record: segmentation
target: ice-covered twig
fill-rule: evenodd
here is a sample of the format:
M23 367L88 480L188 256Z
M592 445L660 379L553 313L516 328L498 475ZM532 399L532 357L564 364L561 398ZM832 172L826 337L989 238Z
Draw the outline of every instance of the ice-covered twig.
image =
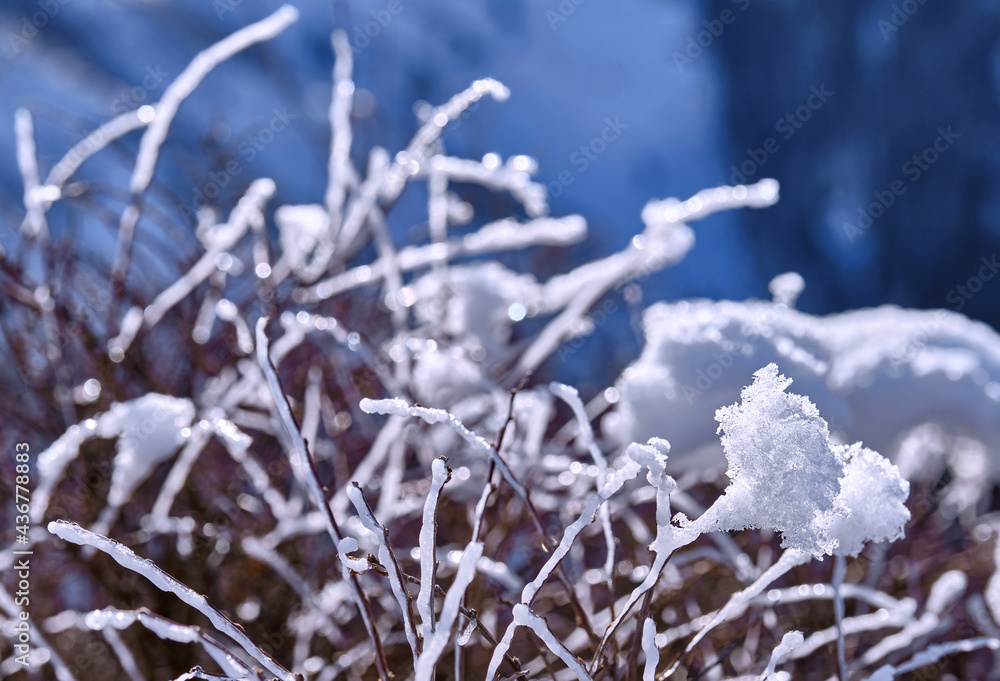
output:
M521 602L530 606L540 588L569 552L580 532L595 519L599 508L625 484L637 475L640 467L635 461L629 460L621 470L615 471L597 494L591 496L576 521L567 527L558 546L549 557L534 580L525 586L522 592Z
M355 481L347 486L347 494L359 515L363 525L377 536L378 544L378 557L387 574L392 592L400 608L404 630L416 664L420 648L413 616L412 601L402 581L402 572L391 546L387 529L376 518L365 498L360 487Z
M436 538L437 532L436 509L444 484L451 478L451 472L444 457L433 460L431 485L424 504L421 528L419 532L420 567L420 587L417 603L422 625L421 631L424 641L428 640L435 630L434 603L434 589L436 570Z
M431 243L439 248L447 242L448 210L448 176L440 170L440 156L435 155L429 162L430 169L427 180L428 192L427 210L428 214L428 227ZM447 259L438 259L433 263L434 269L440 272L447 266Z
M71 426L64 433L38 456L37 465L39 479L34 495L31 511L32 524L38 524L44 516L54 492L66 468L79 454L79 449L84 442L97 436L97 421L91 417L82 423Z
M378 155L380 162L384 156L386 163L369 164L368 175L354 193L347 206L346 213L336 244L336 251L340 260L346 263L362 246L365 240L357 238L369 218L372 210L377 206L381 190L389 171L388 154L384 149L377 147L370 152L370 160L374 160Z
M197 427L181 452L160 489L151 511L151 515L154 528L167 519L176 497L184 487L190 474L192 467L209 440L210 433L202 428ZM103 534L110 528L110 523L100 523L93 528L96 533Z
M342 30L335 30L330 38L335 57L333 72L333 89L329 111L329 118L331 130L331 147L328 165L328 183L325 195L325 202L329 218L329 240L332 245L338 236L343 217L343 208L347 187L353 180L355 175L350 158L352 135L350 116L355 86L352 79L353 65L353 52L347 34Z
M217 314L217 305L221 299L226 282L226 272L217 270L209 276L208 280L210 285L207 294L203 297L192 329L191 338L197 344L201 345L207 343L210 339L212 330Z
M771 178L765 178L754 184L748 185L724 186L703 190L683 202L673 198L648 202L642 212L642 219L645 224L653 229L685 222L701 220L717 212L742 208L765 208L773 205L779 200L779 183Z
M125 673L131 681L146 681L144 676L140 670L132 653L122 640L117 631L113 629L107 629L102 631L102 635L105 640L114 653Z
M529 513L541 539L543 548L548 552L553 552L550 542L537 510L529 499L526 488L519 481L494 446L480 436L469 430L457 417L445 410L413 406L400 399L373 400L366 398L360 402L361 409L367 413L376 413L404 417L408 416L419 418L430 424L441 423L447 425L475 449L486 455L489 459L500 471L504 481L508 483L525 506ZM559 578L566 590L574 610L586 629L593 635L588 616L576 595L572 585L561 566L557 562L556 567Z
M29 239L38 239L45 241L48 237L48 231L40 188L33 120L30 111L20 107L15 113L16 158L23 184L23 201L26 212L25 222L22 226L22 234Z
M547 325L520 357L515 375L521 375L534 370L570 336L573 329L592 306L614 287L636 278L642 278L682 259L694 244L693 232L683 223L704 218L715 212L740 207L763 207L771 205L777 200L777 181L766 179L750 186L724 187L703 191L683 202L672 199L647 204L643 211L643 219L648 229L632 240L624 250L605 259L588 264L571 273L556 278L546 286L546 297L565 298L565 309Z
M804 638L801 632L797 631L790 631L785 633L780 642L774 649L771 655L767 666L763 673L759 676L758 681L766 681L775 671L777 664L781 662L783 658L796 648L802 645Z
M578 425L578 437L590 454L598 468L597 485L599 490L604 486L607 476L607 460L595 442L593 430L584 405L577 390L570 386L552 381L549 386L551 392L564 401L571 407ZM612 609L612 617L614 616L613 603L614 590L613 585L614 572L615 544L611 523L610 510L608 504L602 504L599 511L603 534L605 538L606 554L604 568Z
M389 310L395 336L404 347L408 331L407 322L409 313L399 294L405 283L398 262L397 252L383 214L378 206L372 208L369 217L369 222L374 238L374 243L379 259L386 263L385 282L383 289L385 303ZM401 385L408 385L410 381L411 360L409 352L404 352L402 357L393 362L394 379ZM369 164L387 164L388 160L384 155L379 156L372 152Z
M321 368L317 365L313 365L309 369L307 376L307 384L304 397L304 411L301 431L306 442L311 443L317 443L318 430L320 421L320 411L322 399L322 391L323 373Z
M655 623L652 618L647 617L644 622L641 636L642 649L645 655L645 659L643 675L643 681L655 681L656 668L659 662L659 650L655 644L656 630Z
M191 62L165 90L163 96L155 106L153 118L141 139L130 183L132 198L121 217L112 273L118 281L124 282L127 272L133 234L139 219L143 196L152 179L160 149L166 138L171 124L180 106L214 68L239 52L257 43L274 38L298 19L298 10L290 5L284 5L267 18L241 29L196 55Z
M215 418L212 422L212 427L217 438L222 442L230 456L245 472L249 481L260 496L269 506L273 515L280 523L288 517L288 502L280 492L274 488L267 473L259 462L249 454L248 449L252 441L250 437L238 429L234 423L225 419Z
M802 565L812 560L812 556L806 552L795 549L787 549L781 556L775 564L768 569L750 586L732 596L723 608L719 610L709 623L705 625L685 648L685 652L689 652L713 629L741 609L743 605L762 593L765 588L795 567Z
M261 663L264 667L284 681L301 681L301 677L287 670L269 654L254 643L241 628L208 602L204 596L194 591L162 570L149 560L140 558L128 548L108 538L89 531L74 523L59 520L48 523L49 532L69 542L83 546L91 546L107 554L124 567L144 577L160 590L177 595L181 600L206 616L216 629L233 639L254 659Z
M398 197L409 177L415 173L424 161L430 146L439 139L445 126L450 122L456 119L471 105L488 95L501 102L509 97L510 92L502 83L491 78L476 81L467 89L455 95L445 104L434 108L430 113L426 123L421 126L405 150L398 154L385 179L382 189L382 197L391 204Z
M443 247L439 245L412 246L399 250L394 263L401 273L432 266L435 261L474 256L492 252L515 250L537 245L561 246L576 243L586 235L586 223L581 216L572 215L560 218L537 218L525 223L509 218L487 224L474 233L447 240ZM298 290L297 297L303 302L314 302L326 299L356 288L377 283L391 271L391 263L383 257L370 264L357 267L324 280L310 288Z
M242 198L232 211L228 222L212 229L206 251L192 268L158 295L145 309L134 307L127 312L121 324L119 334L108 343L109 351L113 360L120 361L142 327L151 328L157 324L169 310L189 295L198 286L216 272L218 256L232 249L244 236L252 223L260 217L267 201L274 195L276 188L272 179L262 178L252 182Z
M880 609L870 613L844 618L839 628L835 625L823 630L817 631L810 635L801 646L791 653L789 657L795 659L806 657L836 641L841 633L845 636L890 628L901 628L913 621L911 615L895 610Z
M233 678L233 677L217 675L205 672L200 666L195 666L190 670L175 679L174 681L241 681L242 677Z
M62 158L52 168L45 180L45 186L50 188L53 195L60 193L64 185L69 181L84 162L116 140L133 131L146 126L151 119L147 115L150 109L143 109L141 114L138 109L121 114L106 122L68 150Z
M215 304L214 311L220 320L231 323L236 331L237 337L237 346L240 352L246 355L252 355L254 348L252 337L247 323L240 314L237 306L231 301L223 297Z
M995 650L1000 649L1000 639L981 637L972 639L930 645L925 650L918 653L905 662L897 666L885 665L877 670L867 681L890 681L899 675L914 671L937 661L946 656L958 653L975 651L984 648Z
M666 455L670 444L663 440L654 438L645 445L634 443L627 450L629 459L635 463L648 468L647 481L656 488L656 515L657 529L656 536L649 548L656 556L643 581L632 591L618 615L613 617L598 645L591 666L591 672L595 672L601 663L604 649L615 632L625 619L634 605L655 586L669 558L676 550L693 542L701 534L696 530L671 525L669 496L677 484L665 471Z
M124 630L136 622L162 639L182 643L198 643L219 666L224 674L238 678L247 678L260 676L220 642L196 626L184 625L152 612L143 607L133 611L110 608L75 614L63 613L46 621L46 629L53 633L59 633L70 627L81 629L98 630L104 632Z
M284 427L292 449L292 464L306 481L311 494L323 517L329 534L338 551L338 557L343 555L340 549L343 538L332 512L323 487L318 478L305 442L302 437L269 355L269 345L266 333L267 318L263 317L257 321L256 332L257 354L258 363L264 374L274 402L277 413ZM375 627L367 599L361 589L357 576L351 573L347 565L341 562L343 578L348 582L374 648L376 668L382 681L388 681L390 677L379 635Z
M513 621L493 653L486 676L486 681L492 681L496 678L499 667L512 641L517 626L529 627L545 644L549 650L559 657L576 676L579 681L591 681L592 677L588 672L583 662L554 636L543 619L531 611L529 607L520 602L513 606Z
M521 203L529 217L539 217L547 213L546 192L544 185L529 180L531 167L533 160L523 156L514 157L506 163L500 163L500 159L494 154L489 154L481 161L477 161L440 155L435 158L435 170L445 175L451 182L470 183L477 184L490 189L507 192ZM416 177L420 177L427 175L422 166Z
M440 619L430 637L425 632L424 649L415 666L416 681L433 681L435 663L440 657L452 636L452 631L458 618L460 608L465 592L475 576L477 563L482 555L484 545L480 542L470 542L464 549L455 578L447 593L442 607Z
M384 467L387 454L392 446L397 443L406 423L405 418L397 417L390 417L375 438L365 457L352 473L352 480L359 485L364 485ZM348 509L349 500L346 487L341 487L334 495L331 506L335 514L342 514Z
M963 571L951 570L940 576L932 586L927 601L925 611L919 619L907 623L901 632L886 637L877 644L868 649L855 666L861 668L867 667L881 660L893 652L904 650L921 637L934 632L941 624L943 616L947 609L962 596L969 580Z

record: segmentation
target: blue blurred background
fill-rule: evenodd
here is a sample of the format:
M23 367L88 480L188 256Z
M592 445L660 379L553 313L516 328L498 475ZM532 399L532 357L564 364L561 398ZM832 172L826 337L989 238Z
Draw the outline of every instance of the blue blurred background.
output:
M478 77L494 76L513 90L507 103L484 102L446 134L449 152L475 158L489 152L533 155L540 163L539 180L549 184L553 214L583 213L591 224L591 238L557 262L539 263L530 252L508 261L521 268L560 269L618 250L641 228L640 210L650 198L685 197L705 187L771 177L780 180L783 198L774 209L723 214L696 225L698 245L680 265L655 276L623 307L622 324L610 324L590 342L613 373L636 354L639 343L626 315L657 299L768 297L767 282L782 271L798 270L807 280L799 308L817 314L888 303L920 308L950 307L1000 328L1000 276L974 295L957 291L1000 251L1000 2L924 0L619 0L484 0L340 0L299 2L302 19L279 38L252 48L215 70L182 108L163 152L136 246L142 279L129 283L151 295L162 288L198 250L188 208L216 170L235 158L241 167L217 201L226 211L254 177L274 177L279 193L274 203L321 203L326 181L332 28L346 29L356 50L355 162L363 170L371 145L402 149L415 129L414 102L440 103ZM22 217L20 179L14 158L14 108L26 105L34 114L43 176L68 147L115 114L154 101L199 50L278 8L276 0L6 0L0 8L0 240L10 249ZM78 175L88 190L80 200L49 213L52 233L88 251L95 268L108 267L139 135L132 135L86 164ZM498 218L511 210L510 201L475 193L480 218ZM393 215L400 238L421 237L416 201L414 213ZM290 125L264 145L255 136L280 111L291 115ZM591 159L581 154L611 122L620 134Z

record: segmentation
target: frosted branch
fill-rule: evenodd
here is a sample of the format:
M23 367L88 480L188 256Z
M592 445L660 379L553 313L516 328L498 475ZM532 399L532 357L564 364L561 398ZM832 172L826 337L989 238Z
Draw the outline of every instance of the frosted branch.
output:
M513 609L513 620L502 639L495 649L485 679L491 681L496 678L499 667L510 646L515 631L517 626L525 626L530 628L545 644L548 649L561 659L576 676L579 681L591 681L592 677L585 667L582 661L561 643L552 633L543 619L531 611L529 607L521 603L516 603Z
M645 655L645 659L643 675L643 681L655 681L656 668L659 662L659 650L655 644L656 631L655 622L650 618L646 618L643 624L641 639L642 648Z
M841 634L847 636L890 628L902 628L912 621L912 617L896 611L880 609L870 613L844 618L841 627L834 626L815 632L805 639L804 643L788 656L792 659L798 659L806 657L835 642Z
M801 632L797 631L790 631L784 634L780 642L773 650L766 668L757 681L766 681L775 671L776 666L793 650L802 645L804 638Z
M425 643L424 650L417 661L415 669L416 681L431 681L434 677L434 667L452 637L452 632L458 618L460 608L465 592L475 576L477 564L483 552L483 544L479 542L470 542L464 549L454 581L448 591L443 604L440 618L435 629L429 638L425 632ZM422 579L421 590L424 583Z
M354 178L355 173L351 164L350 155L352 136L350 117L355 86L352 80L353 64L353 52L347 34L342 30L335 30L330 38L335 55L333 74L333 89L329 111L329 118L331 130L331 148L328 165L328 184L325 196L325 202L329 218L329 230L327 239L332 243L338 236L343 218L343 208L347 186Z
M69 181L84 162L116 140L133 131L147 126L150 119L140 115L137 109L119 115L103 124L73 146L54 166L45 179L45 186L54 188L52 194L60 193L64 185Z
M587 449L598 468L597 485L599 490L604 486L607 476L607 461L594 440L594 435L586 409L576 389L560 383L552 382L549 387L552 393L564 401L571 407L578 425L578 437ZM612 529L609 506L602 504L599 511L603 534L605 538L606 554L604 569L609 594L613 594L614 563L615 555L615 543Z
M432 476L431 485L424 504L421 528L419 534L420 566L420 587L417 603L418 610L422 623L422 636L425 641L429 640L435 629L434 604L434 589L436 569L436 537L437 533L436 510L443 486L452 476L444 458L436 458L432 464Z
M457 118L471 105L488 95L501 102L509 97L509 90L501 83L491 78L474 81L470 87L454 96L446 104L433 108L427 120L419 129L405 151L399 153L387 175L382 190L382 197L390 203L397 198L411 175L415 174L424 160L431 145L439 139L446 125Z
M133 307L127 312L118 335L108 343L109 352L113 360L120 361L142 327L151 328L159 322L167 312L189 295L216 271L218 256L232 249L244 236L254 221L262 218L262 212L267 201L274 195L276 188L272 179L264 178L253 181L244 195L232 211L228 222L211 229L207 241L207 250L192 268L157 296L147 308Z
M152 180L160 149L166 138L171 124L181 104L201 83L214 68L241 51L257 43L274 38L298 19L298 10L290 5L284 5L268 17L241 29L196 55L191 62L165 90L162 98L154 107L154 117L142 136L130 183L132 201L121 216L113 269L116 277L123 281L126 275L132 239L140 214L142 197Z
M977 638L931 645L925 650L915 655L907 661L896 667L888 665L881 667L873 676L869 677L870 681L894 678L898 675L914 671L937 661L946 656L958 653L970 652L985 648L992 650L1000 650L1000 640L993 638Z
M375 534L378 542L378 560L386 570L392 592L400 608L405 634L416 664L419 652L419 643L413 617L412 602L402 580L402 572L390 544L388 531L376 518L365 498L360 487L355 481L347 486L347 494L359 515L362 523L367 529Z
M515 374L519 376L533 371L566 340L571 337L573 330L589 309L614 287L634 279L644 279L654 272L680 261L694 245L694 233L683 223L704 218L715 212L742 207L765 207L777 201L777 181L763 180L754 185L718 188L703 191L683 202L672 199L651 202L643 209L643 220L648 228L633 240L624 250L602 260L589 263L568 274L554 278L546 287L546 299L564 299L565 310L545 327L519 359Z
M16 158L23 185L23 201L26 212L25 222L22 226L22 232L27 238L47 240L48 236L48 229L45 218L45 213L39 183L39 175L33 121L31 114L27 109L19 108L15 113Z
M437 261L474 256L492 252L515 250L537 245L561 246L578 242L586 235L586 222L579 216L568 216L561 218L537 218L524 224L510 218L484 225L479 231L462 237L449 239L444 244L408 247L397 251L395 263L401 273L432 266ZM322 281L308 289L302 289L297 293L302 302L317 302L359 287L377 283L391 272L392 263L383 257L370 264L357 267Z
M839 554L834 557L834 564L831 584L834 592L833 597L835 616L835 626L837 630L837 656L840 681L848 681L848 670L846 661L845 642L843 623L845 613L844 602L841 591L846 573L846 559L844 555Z
M47 629L54 634L71 627L83 630L96 630L104 632L114 632L126 629L136 622L163 640L182 643L197 643L217 663L226 675L241 679L257 676L253 670L222 644L196 626L184 625L154 613L145 608L132 611L109 608L76 614L67 619L68 612L47 620Z
M434 163L435 171L444 174L450 182L473 183L497 191L506 191L522 204L528 216L533 218L545 215L548 211L546 200L546 188L542 184L530 181L530 165L524 156L515 157L502 165L496 155L490 154L481 161L444 156L436 156ZM416 177L426 176L422 166Z
M319 481L305 442L296 423L269 356L269 344L265 330L268 320L265 316L257 321L256 332L257 359L269 387L279 419L291 444L292 465L306 481L314 501L319 508L327 527L328 532L338 552L338 556L342 556L341 545L343 538L335 520L322 485ZM380 640L369 607L367 599L362 591L356 575L350 573L348 566L341 560L342 575L350 587L375 650L376 665L381 679L386 681L390 678Z
M252 642L242 629L207 601L204 596L194 591L159 568L149 560L140 558L128 548L109 538L93 533L76 524L59 520L48 523L49 532L69 542L83 546L90 546L107 554L124 567L144 577L162 591L174 594L207 617L216 629L233 639L253 658L283 681L301 681L300 677L286 669L265 651Z
M717 612L710 622L703 627L686 647L684 652L690 652L710 631L733 615L741 610L744 605L763 592L765 588L792 569L808 562L812 559L811 555L805 552L794 549L789 549L784 552L776 563L768 569L751 585L745 589L733 595L722 609Z

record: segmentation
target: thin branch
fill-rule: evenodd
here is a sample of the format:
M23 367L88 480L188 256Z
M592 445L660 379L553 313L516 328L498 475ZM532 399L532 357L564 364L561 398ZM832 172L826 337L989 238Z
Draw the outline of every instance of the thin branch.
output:
M84 546L91 546L107 554L124 567L143 576L163 591L177 595L181 600L206 616L219 631L224 633L234 640L252 657L283 681L301 681L301 676L287 670L268 653L255 644L240 627L207 601L205 596L194 591L146 559L139 558L132 550L113 540L85 529L74 523L59 520L48 523L48 530L65 541Z
M544 528L540 515L528 497L527 491L495 448L482 437L472 432L454 415L444 410L413 406L399 399L373 400L366 398L361 401L361 410L371 413L418 417L430 424L443 423L449 426L469 444L488 456L500 471L503 478L514 490L516 494L528 510L546 552L551 554L553 550L550 540ZM579 623L588 631L595 643L597 639L589 618L560 562L558 560L554 567L559 578L565 588Z
M343 207L348 183L353 179L354 172L350 162L350 152L352 140L352 132L350 117L355 86L352 80L353 64L353 52L346 33L342 30L336 30L330 38L335 57L333 73L333 90L329 112L331 131L331 148L328 165L328 184L325 196L325 201L329 217L329 229L328 238L331 244L335 241L339 233L343 217Z
M23 200L27 215L21 231L28 239L38 239L44 242L48 240L48 229L45 218L45 213L40 196L39 177L33 121L31 114L27 109L19 108L15 113L16 159L23 183Z
M326 524L328 532L338 550L338 556L342 556L340 550L343 537L334 517L323 486L319 481L311 455L296 423L286 396L282 389L275 369L271 362L268 350L269 345L266 333L267 317L262 317L256 324L257 359L271 392L276 409L292 447L292 464L305 480ZM351 590L374 648L376 668L382 681L387 681L391 679L380 638L375 626L368 600L361 588L359 580L341 560L342 573Z
M348 486L347 493L359 515L364 526L375 534L378 540L379 561L384 568L390 583L391 590L399 605L403 619L404 630L413 655L415 665L420 651L420 643L414 622L412 600L403 583L402 572L391 546L387 528L378 521L363 494L360 487L355 481Z
M171 124L180 106L214 68L243 50L257 43L274 38L298 19L299 11L291 5L284 5L268 17L241 29L196 55L191 62L165 90L162 98L154 107L154 116L141 139L135 165L130 182L131 201L121 217L112 273L113 280L123 287L127 274L134 231L140 217L143 198L152 180L160 149L166 138Z

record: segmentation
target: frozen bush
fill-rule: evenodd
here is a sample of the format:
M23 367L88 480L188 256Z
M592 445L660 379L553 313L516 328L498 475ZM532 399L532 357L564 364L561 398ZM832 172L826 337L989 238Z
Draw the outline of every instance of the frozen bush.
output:
M276 206L277 240L269 239L268 206L280 189L266 177L251 181L235 204L200 210L188 269L163 286L150 279L144 262L132 262L135 232L158 201L151 181L176 111L212 69L247 46L281 33L298 14L289 6L200 53L152 108L126 113L100 128L70 151L42 181L30 111L17 113L18 164L25 182L25 216L18 262L2 257L5 292L13 299L0 318L22 366L45 369L21 376L39 422L13 426L47 445L37 459L38 478L23 549L34 551L31 613L0 586L0 621L6 634L29 613L36 649L29 662L59 681L127 677L131 679L663 678L682 671L720 679L827 678L838 671L892 678L948 656L958 675L991 659L999 642L1000 576L983 574L969 557L992 537L987 522L951 524L930 486L943 466L956 478L940 504L976 519L996 472L1000 345L997 334L960 316L883 308L816 319L792 309L805 281L793 272L771 282L774 302L656 304L645 311L643 354L611 388L588 395L546 379L571 342L597 330L588 315L618 287L676 263L695 245L694 222L721 210L770 207L778 198L777 182L708 189L686 199L651 200L624 250L560 274L515 272L502 253L539 247L562 248L586 238L582 216L551 217L533 158L488 154L481 161L449 157L442 130L485 98L504 101L509 91L492 78L476 82L441 105L420 107L413 140L399 153L371 149L363 174L352 156L353 55L348 37L336 31L327 190L321 202ZM48 241L48 209L77 210L74 175L88 157L141 130L114 259L100 276L73 244L57 249ZM414 183L426 183L426 211L392 216L405 224L427 224L426 243L395 244L385 214ZM508 193L523 217L477 214L456 192L456 183ZM90 311L73 335L66 332L80 304L102 300L81 292L109 291L105 308ZM717 486L711 469L720 461L697 453L725 453L730 485ZM0 646L0 674L20 672L16 650ZM68 262L56 271L37 264L55 252ZM952 626L968 613L981 636ZM14 552L0 551L0 569L14 568ZM896 455L909 480L875 450ZM816 563L833 553L833 578ZM920 509L921 525L910 524L907 504Z

